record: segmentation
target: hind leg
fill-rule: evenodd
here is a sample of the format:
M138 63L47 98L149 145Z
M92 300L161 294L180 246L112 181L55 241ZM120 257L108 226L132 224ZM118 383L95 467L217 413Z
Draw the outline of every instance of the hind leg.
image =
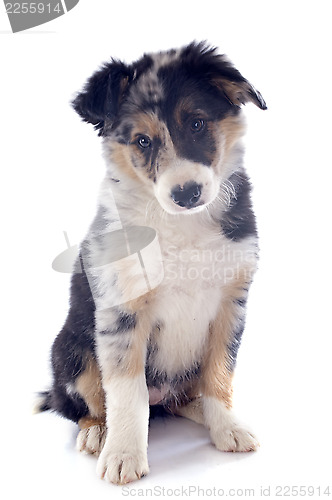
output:
M104 392L102 388L100 372L96 360L91 357L87 362L84 370L75 382L75 389L79 395L83 398L90 412L78 421L80 429L77 439L76 446L79 451L98 456L102 450L105 442L106 434L105 409L104 406Z
M78 423L81 430L80 431L77 437L76 446L78 451L94 455L99 456L104 446L106 437L106 424L105 420L101 419L96 419L89 417L83 417Z
M174 411L175 415L181 416L200 424L204 425L203 404L201 396L198 396L193 399L187 404L182 406L178 406Z

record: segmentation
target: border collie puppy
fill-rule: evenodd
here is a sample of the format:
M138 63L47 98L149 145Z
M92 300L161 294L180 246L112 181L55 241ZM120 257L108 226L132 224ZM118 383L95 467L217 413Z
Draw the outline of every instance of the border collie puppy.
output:
M124 485L149 473L147 454L149 407L156 403L171 412L203 424L209 429L212 442L219 450L245 452L257 449L258 443L254 435L238 422L232 411L232 380L239 346L244 328L247 297L257 263L257 231L250 198L250 183L243 167L241 138L245 130L241 106L249 101L264 110L266 105L261 95L226 58L204 43L192 43L184 48L148 55L129 65L113 59L94 73L73 102L74 110L87 122L93 124L102 138L107 170L101 188L97 214L82 244L72 277L70 310L67 319L52 348L53 386L43 394L39 410L53 410L79 424L80 430L77 440L78 449L98 456L97 474L110 482Z

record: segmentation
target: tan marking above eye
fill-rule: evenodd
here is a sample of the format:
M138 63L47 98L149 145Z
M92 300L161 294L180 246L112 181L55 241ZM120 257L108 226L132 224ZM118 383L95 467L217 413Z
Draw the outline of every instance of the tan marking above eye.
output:
M133 142L140 136L146 136L149 138L162 136L163 125L157 115L150 113L145 113L141 112L132 116L133 124L133 137L132 135Z

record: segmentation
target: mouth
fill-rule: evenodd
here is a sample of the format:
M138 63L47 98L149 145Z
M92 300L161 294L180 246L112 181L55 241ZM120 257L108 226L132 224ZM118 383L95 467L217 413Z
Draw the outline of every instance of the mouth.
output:
M193 206L181 206L180 204L170 203L165 204L160 200L158 200L162 208L168 213L172 215L183 214L194 214L203 211L207 205L208 204L203 202L205 201L201 201Z

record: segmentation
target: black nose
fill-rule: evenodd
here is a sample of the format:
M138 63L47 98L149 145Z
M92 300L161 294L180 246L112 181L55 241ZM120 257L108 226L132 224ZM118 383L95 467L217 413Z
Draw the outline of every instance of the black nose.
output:
M195 206L199 200L201 195L201 190L202 186L196 183L191 181L184 184L183 188L179 185L174 186L171 192L171 196L175 204L179 205L181 207L191 208Z

